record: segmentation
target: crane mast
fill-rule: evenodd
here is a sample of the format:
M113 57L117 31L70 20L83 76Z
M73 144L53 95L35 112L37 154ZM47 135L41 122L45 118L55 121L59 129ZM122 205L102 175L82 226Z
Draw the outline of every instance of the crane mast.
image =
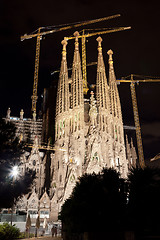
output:
M38 81L39 65L40 48L40 43L41 37L40 32L41 28L39 28L38 31L36 46L36 50L35 63L34 78L33 89L33 94L31 98L32 100L32 108L33 118L35 121L36 117L36 105L38 97L37 94Z
M145 166L144 157L142 142L141 131L139 119L138 109L136 96L135 87L135 83L133 81L133 75L131 75L131 81L130 85L131 93L133 108L134 118L136 130L137 145L138 149L139 163L141 168L144 169Z
M136 94L135 88L135 84L141 82L160 82L160 79L146 79L134 80L134 76L137 76L132 74L129 80L124 78L121 80L117 80L117 82L128 83L130 83L131 96L132 100L133 109L134 119L136 131L137 146L138 150L139 162L141 168L144 169L145 165L143 149L141 133L140 123L139 118L138 108Z
M86 43L85 45L86 39L85 34L85 30L82 30L82 35L83 37L81 38L82 48L82 68L83 84L83 88L84 94L88 94L87 93L89 89L87 83L87 76L86 61Z

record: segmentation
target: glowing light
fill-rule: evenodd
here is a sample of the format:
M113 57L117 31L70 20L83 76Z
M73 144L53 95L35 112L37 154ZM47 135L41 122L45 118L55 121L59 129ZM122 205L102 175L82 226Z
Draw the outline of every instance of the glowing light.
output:
M19 173L19 171L18 166L13 166L12 170L11 171L11 176L15 179L18 177Z

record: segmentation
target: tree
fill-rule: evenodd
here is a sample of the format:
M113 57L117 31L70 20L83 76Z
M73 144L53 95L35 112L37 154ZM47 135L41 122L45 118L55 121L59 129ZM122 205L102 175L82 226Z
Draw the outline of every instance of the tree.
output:
M30 213L27 217L26 224L26 232L28 232L28 238L30 235L31 222Z
M37 231L40 227L40 221L39 214L36 220L36 224L35 233L35 237L37 237Z
M65 231L72 232L76 232L83 233L81 232L112 231L118 231L123 225L123 221L122 214L125 210L126 202L126 194L124 190L124 180L121 179L119 173L115 172L117 171L110 168L109 169L105 169L99 174L86 174L80 178L75 187L70 198L65 202L62 208L60 215L63 225Z
M11 240L19 238L20 234L20 230L15 226L11 226L11 225L7 223L2 223L4 224L0 225L0 240L5 240L3 239L7 240Z
M16 202L23 194L27 194L30 190L33 181L35 177L35 173L32 171L26 171L24 176L20 176L19 178L14 179L12 175L11 176L11 172L14 166L16 166L21 163L20 162L20 157L23 152L24 152L24 144L23 142L19 142L19 138L16 137L16 128L14 124L10 122L6 122L5 120L1 119L0 120L0 186L1 184L0 193L0 208L9 208L13 206Z
M127 220L126 224L128 224L128 228L132 229L138 232L140 232L144 234L146 232L155 233L159 231L160 219L159 221L160 209L160 169L156 168L152 168L146 167L144 169L138 168L132 168L130 173L128 177L129 199L129 201L127 207Z

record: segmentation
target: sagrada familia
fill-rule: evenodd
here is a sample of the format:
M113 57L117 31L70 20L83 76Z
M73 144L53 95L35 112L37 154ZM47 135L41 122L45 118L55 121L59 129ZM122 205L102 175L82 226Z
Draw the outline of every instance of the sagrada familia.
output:
M46 190L45 186L46 170L47 153L41 151L39 147L41 139L42 121L33 119L29 124L31 132L34 137L34 143L31 152L25 152L21 158L22 164L19 166L22 174L26 169L31 168L36 171L37 177L33 190L31 194L23 197L17 204L18 208L29 213L34 220L39 213L41 219L48 218L48 221L57 221L58 215L65 200L70 196L78 178L86 173L97 173L106 167L111 167L115 169L125 178L130 167L136 165L137 156L132 139L130 143L127 136L124 136L124 128L123 124L121 106L116 80L113 63L113 54L112 50L108 50L109 76L107 82L106 71L102 51L102 37L97 37L98 49L97 74L96 83L96 91L90 93L90 99L86 99L83 90L83 83L78 39L79 33L75 31L75 45L71 78L68 77L67 60L67 42L65 39L61 42L63 47L56 102L55 125L55 141L54 145L55 149L50 155L50 187ZM17 127L17 134L25 138L26 134L25 121L23 117L23 111L21 111L20 117L17 121L10 117L10 112L7 116L7 119L16 123Z

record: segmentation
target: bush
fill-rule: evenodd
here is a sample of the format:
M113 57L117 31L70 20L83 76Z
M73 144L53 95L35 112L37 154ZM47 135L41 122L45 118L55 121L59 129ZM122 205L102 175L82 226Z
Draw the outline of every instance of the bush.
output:
M120 178L119 173L114 170L110 168L109 169L105 168L100 174L86 174L81 177L73 190L72 194L69 199L66 200L63 206L59 217L62 221L63 225L63 230L70 233L96 232L97 231L109 231L122 229L124 225L123 223L124 221L123 216L125 212L126 204L126 195L124 189L124 180Z
M16 227L13 225L13 226L7 223L3 223L3 225L0 225L0 240L10 240L18 238L20 234L20 230Z
M22 239L31 238L35 236L35 234L34 233L30 233L30 235L27 231L27 233L25 232L21 232L18 238L18 239Z

